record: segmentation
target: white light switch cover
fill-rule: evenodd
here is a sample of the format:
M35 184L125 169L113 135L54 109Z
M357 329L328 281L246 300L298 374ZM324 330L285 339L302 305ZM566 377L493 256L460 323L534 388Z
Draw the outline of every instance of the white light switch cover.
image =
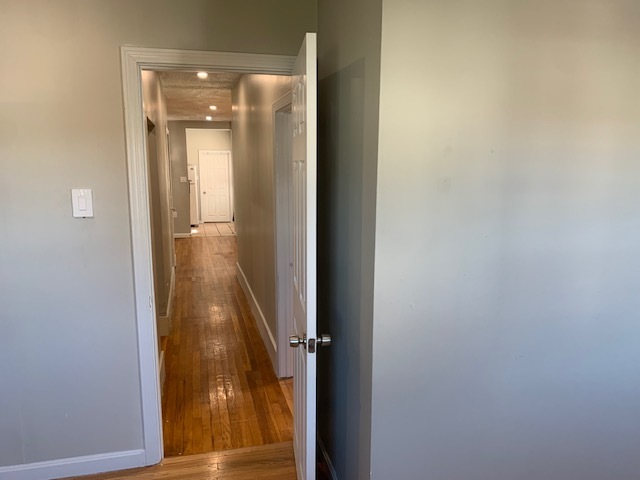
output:
M82 218L93 217L93 210L92 189L72 189L71 192L72 199L73 217Z
M187 183L187 177L183 176L181 176L180 179L180 183Z

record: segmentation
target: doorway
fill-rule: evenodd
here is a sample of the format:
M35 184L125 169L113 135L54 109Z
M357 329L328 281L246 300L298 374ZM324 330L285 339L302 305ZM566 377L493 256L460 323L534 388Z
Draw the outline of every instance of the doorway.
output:
M276 250L259 232L274 232L274 220L269 208L274 190L272 175L264 175L275 161L270 155L257 155L268 151L273 128L271 116L251 115L250 119L243 113L271 106L270 101L278 92L290 90L291 77L280 76L183 71L161 72L146 70L142 74L145 110L154 112L162 130L166 126L175 145L183 145L162 159L177 172L168 178L176 193L175 219L187 218L191 210L188 205L192 191L183 179L190 179L189 169L196 166L195 186L199 192L201 211L200 224L190 226L191 235L170 240L176 244L177 256L173 308L167 331L161 331L161 356L164 360L162 406L165 456L191 455L292 441L292 402L280 386L264 343L270 344L269 333L263 338L255 321L272 333L274 317L269 309L277 293L269 266L275 263ZM231 222L233 209L231 151L237 147L238 188L240 192L240 225L244 231L239 242L235 235L235 224ZM157 186L158 176L150 175L150 192L170 190ZM232 130L244 140L233 146ZM153 249L154 266L164 259ZM242 288L237 279L236 268L242 272ZM256 206L260 209L260 216L251 215Z
M123 47L122 55L125 102L131 220L137 320L143 415L143 424L146 465L158 463L163 456L161 421L160 392L158 376L158 350L155 320L156 308L153 292L153 281L149 274L152 270L151 254L149 242L150 234L150 222L148 210L148 173L145 168L146 156L144 141L144 131L141 127L142 105L139 83L141 69L158 70L196 68L232 71L242 73L258 73L290 75L295 58L286 56L218 53L214 52L180 52L169 50Z

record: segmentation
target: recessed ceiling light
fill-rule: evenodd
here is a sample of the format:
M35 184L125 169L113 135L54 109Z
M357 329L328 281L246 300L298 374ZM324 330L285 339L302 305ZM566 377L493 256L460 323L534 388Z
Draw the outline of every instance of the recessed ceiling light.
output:
M208 121L211 121L213 117L211 116L207 116L204 118Z
M217 106L213 105L212 104L209 108L214 111L217 110Z
M206 79L208 77L208 73L206 72L198 72L197 74L198 78L202 79Z

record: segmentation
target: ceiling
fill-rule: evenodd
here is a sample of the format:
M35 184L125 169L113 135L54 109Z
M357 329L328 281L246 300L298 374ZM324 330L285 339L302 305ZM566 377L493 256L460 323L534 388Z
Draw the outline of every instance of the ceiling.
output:
M211 115L214 121L232 121L232 111L231 90L239 80L241 74L231 73L214 73L210 72L208 78L204 79L197 78L196 72L158 71L167 103L167 112L168 120L195 120L204 121L206 115ZM213 112L209 109L209 105L215 105L218 109Z

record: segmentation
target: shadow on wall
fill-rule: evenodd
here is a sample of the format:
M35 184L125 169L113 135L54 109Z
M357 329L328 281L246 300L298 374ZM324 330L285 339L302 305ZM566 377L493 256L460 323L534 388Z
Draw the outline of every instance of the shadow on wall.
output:
M339 478L360 478L357 460L362 449L360 438L361 386L363 378L371 376L370 360L366 366L362 360L363 353L371 350L371 317L365 312L370 310L374 298L363 298L363 292L372 292L373 279L362 277L363 262L373 262L373 258L363 258L363 251L373 252L373 248L363 248L363 242L374 242L374 232L363 232L363 215L375 215L375 199L364 198L363 178L364 174L364 60L361 60L319 81L319 99L318 230L318 332L330 332L335 340L330 349L319 349L318 354L318 424L319 434Z

